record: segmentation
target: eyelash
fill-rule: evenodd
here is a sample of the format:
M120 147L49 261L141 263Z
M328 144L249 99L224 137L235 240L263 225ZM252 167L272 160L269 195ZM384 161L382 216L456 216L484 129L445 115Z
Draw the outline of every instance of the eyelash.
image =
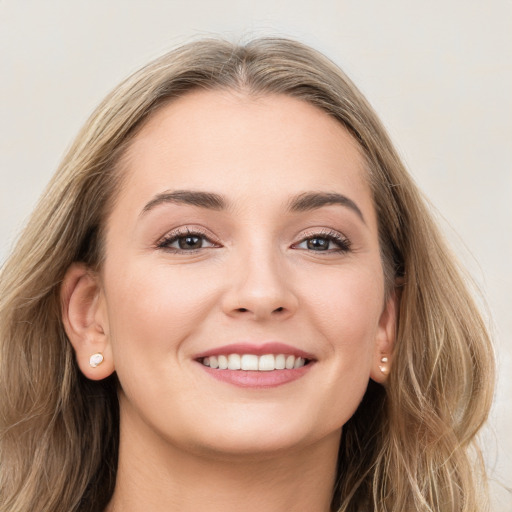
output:
M195 253L203 249L221 247L219 243L213 242L206 233L196 228L192 229L188 228L179 228L164 236L156 245L157 248L170 252L178 254L191 253ZM292 245L293 249L301 250L298 246L309 241L317 239L322 239L335 244L338 249L324 249L315 251L314 249L303 248L309 252L343 253L349 252L351 248L351 244L349 240L338 232L333 230L328 230L315 233L309 233L302 238L299 242ZM186 249L170 246L182 239L189 237L199 238L202 242L206 241L211 245L208 247L202 247Z
M338 232L333 230L327 230L314 233L309 233L304 235L300 242L293 245L292 248L298 248L297 246L306 242L316 239L321 239L326 240L329 242L333 242L337 247L336 249L332 249L320 250L316 251L312 249L308 250L311 252L323 252L332 254L335 253L348 253L351 249L351 243L349 239L342 235Z
M185 249L177 247L171 247L171 244L188 237L193 237L198 238L211 244L211 247L220 247L219 244L211 240L209 236L204 232L196 228L192 229L188 228L180 228L173 231L164 236L156 245L157 248L170 252L178 254L187 253L194 253L209 247L202 247L189 249Z

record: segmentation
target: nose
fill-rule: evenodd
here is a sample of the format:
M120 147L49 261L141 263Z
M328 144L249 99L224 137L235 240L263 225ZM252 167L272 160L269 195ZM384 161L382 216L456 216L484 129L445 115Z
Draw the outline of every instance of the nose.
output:
M223 301L223 310L228 316L249 318L255 320L284 319L291 317L296 312L298 305L298 299L293 290L293 283L286 269L286 264L275 254L270 251L261 251L241 254L238 260L231 268Z

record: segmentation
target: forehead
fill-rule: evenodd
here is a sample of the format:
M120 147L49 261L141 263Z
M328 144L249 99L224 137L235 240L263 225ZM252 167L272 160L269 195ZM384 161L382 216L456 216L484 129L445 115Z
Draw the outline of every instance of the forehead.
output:
M149 198L153 195L169 189L207 190L215 193L237 195L240 202L250 196L281 196L298 194L308 190L345 193L349 191L361 201L371 202L363 161L357 142L339 122L320 109L301 100L283 95L254 96L230 91L193 91L159 109L141 129L128 149L123 167L126 174L122 194Z

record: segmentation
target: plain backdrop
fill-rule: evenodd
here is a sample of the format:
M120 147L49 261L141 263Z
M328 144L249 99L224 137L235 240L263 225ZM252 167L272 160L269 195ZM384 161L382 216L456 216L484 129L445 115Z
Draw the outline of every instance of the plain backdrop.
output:
M484 293L493 321L498 358L499 384L489 424L483 435L496 512L512 511L512 464L512 2L508 0L432 0L428 2L409 0L260 0L256 1L134 0L0 0L0 264L4 261L29 214L67 147L96 104L123 78L145 63L180 43L203 36L219 35L234 41L265 35L292 36L322 51L342 67L367 96L383 120L411 172L438 213L442 228Z

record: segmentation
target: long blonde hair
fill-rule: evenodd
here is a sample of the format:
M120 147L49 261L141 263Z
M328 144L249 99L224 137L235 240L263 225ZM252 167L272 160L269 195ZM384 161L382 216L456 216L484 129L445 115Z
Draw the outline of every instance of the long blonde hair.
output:
M153 112L171 100L197 88L241 90L249 94L282 94L298 98L322 109L346 127L359 144L366 163L379 222L380 245L388 292L396 288L401 296L394 364L386 388L371 382L356 415L343 427L333 511L439 511L476 512L484 509L485 475L474 440L489 411L494 383L492 349L485 325L453 256L447 248L418 189L406 171L374 111L350 80L327 58L298 42L266 37L241 46L218 40L205 40L187 44L154 61L121 84L100 105L83 128L42 197L0 277L0 512L64 511L97 511L106 507L115 486L118 444L118 408L115 375L98 383L82 377L61 323L59 291L64 274L71 263L78 260L96 268L102 265L104 221L114 204L122 176L116 164L136 133Z

